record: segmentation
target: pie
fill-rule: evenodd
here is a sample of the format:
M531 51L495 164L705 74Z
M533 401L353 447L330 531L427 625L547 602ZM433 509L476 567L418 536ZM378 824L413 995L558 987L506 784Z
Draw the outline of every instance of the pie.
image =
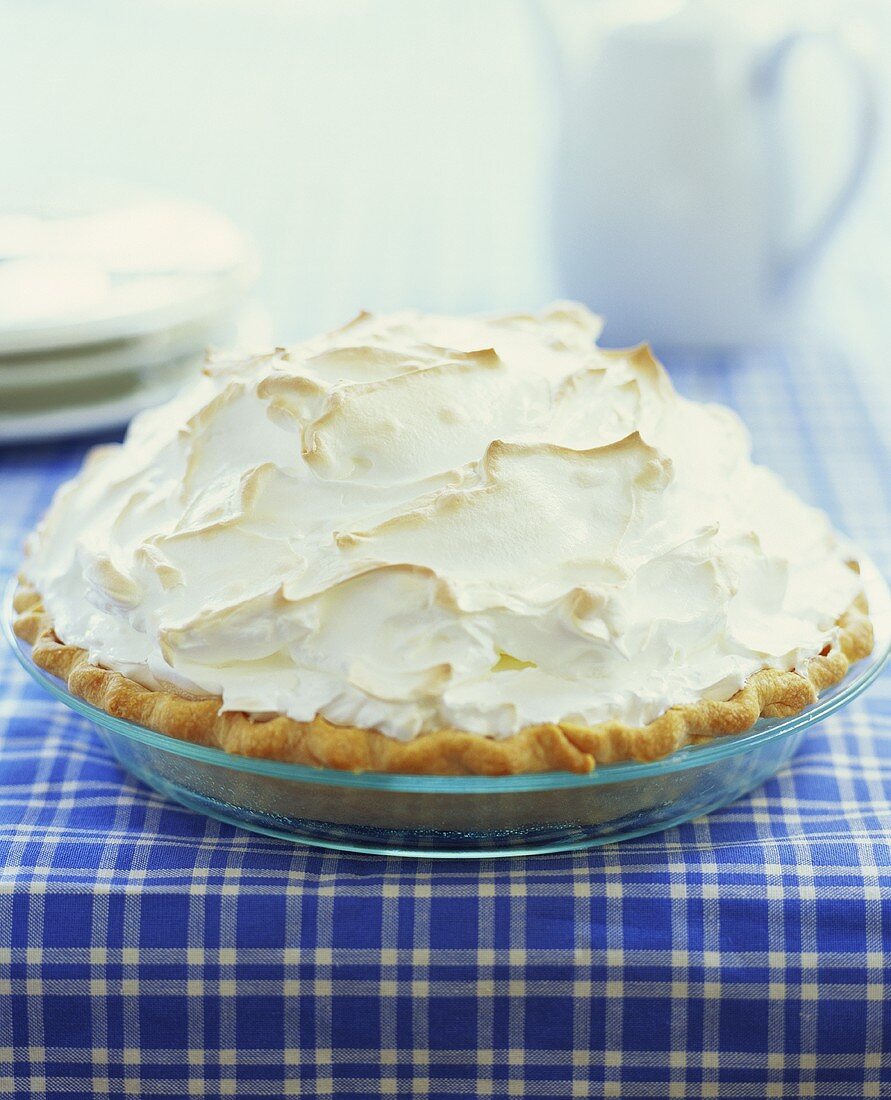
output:
M855 552L819 511L800 501L772 472L752 462L747 432L733 411L682 398L647 347L609 351L596 346L600 321L581 306L559 302L540 313L477 318L364 313L342 328L293 347L254 357L215 356L180 396L135 418L122 444L94 448L76 477L61 488L27 545L16 602L18 634L32 645L33 660L95 706L166 734L250 756L344 769L437 774L491 774L592 769L596 764L660 758L691 742L746 731L761 717L795 715L872 650L872 630Z

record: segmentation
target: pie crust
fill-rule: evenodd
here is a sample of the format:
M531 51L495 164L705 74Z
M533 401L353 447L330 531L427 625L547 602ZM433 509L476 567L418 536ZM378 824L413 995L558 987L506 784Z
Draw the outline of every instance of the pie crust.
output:
M496 775L554 771L589 772L597 765L627 760L653 761L688 744L749 730L760 717L791 717L815 702L821 691L843 679L851 665L871 653L874 638L866 598L861 594L838 621L839 633L836 645L810 660L803 673L761 669L731 699L675 706L645 726L635 728L614 720L588 727L570 722L529 726L503 740L454 729L439 729L403 743L376 730L334 725L319 716L306 723L283 716L254 716L244 713L220 712L221 698L196 698L142 686L119 673L89 663L86 650L59 641L39 593L22 578L14 599L16 635L32 646L32 658L38 666L67 683L69 691L108 713L184 741L219 748L233 754L343 770L436 775Z

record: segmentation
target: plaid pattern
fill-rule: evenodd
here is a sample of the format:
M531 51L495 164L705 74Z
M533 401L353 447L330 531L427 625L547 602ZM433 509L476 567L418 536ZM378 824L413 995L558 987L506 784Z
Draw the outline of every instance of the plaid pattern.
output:
M476 863L364 858L307 850L241 832L182 810L122 774L84 723L49 701L3 653L0 672L0 1096L372 1096L875 1097L891 1095L891 996L886 996L891 946L891 684L887 675L866 695L810 733L792 767L734 806L660 835L579 854ZM877 380L856 382L841 356L804 352L741 354L725 361L676 356L669 359L678 386L695 397L736 405L752 428L757 453L871 551L887 576L891 569L889 452ZM15 570L21 537L43 510L56 483L77 468L82 446L14 450L1 457L0 571Z

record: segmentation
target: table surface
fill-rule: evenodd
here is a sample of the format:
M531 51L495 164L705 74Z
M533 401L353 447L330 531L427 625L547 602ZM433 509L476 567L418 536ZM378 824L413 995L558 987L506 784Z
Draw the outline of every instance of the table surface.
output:
M323 853L248 834L181 809L122 773L88 726L37 689L5 650L0 656L0 1096L84 1095L521 1096L878 1096L891 1094L891 997L884 995L891 959L891 682L886 674L866 695L810 732L793 764L748 797L719 812L656 836L575 854L485 862L399 860ZM666 358L678 388L698 399L726 401L740 411L752 431L756 455L822 508L891 575L891 448L881 398L889 396L883 374L867 378L828 343L822 347ZM78 469L84 443L0 450L0 573L16 570L23 535L39 517L57 484Z

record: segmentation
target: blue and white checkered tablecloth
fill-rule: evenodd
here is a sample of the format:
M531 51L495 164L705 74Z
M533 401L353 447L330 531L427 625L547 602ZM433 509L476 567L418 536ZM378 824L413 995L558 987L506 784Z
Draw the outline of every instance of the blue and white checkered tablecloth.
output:
M242 832L184 811L123 774L85 724L40 693L5 652L0 664L0 1096L367 1096L891 1097L891 680L886 676L866 695L810 733L794 764L749 797L709 817L644 839L576 854L477 863L365 858L309 850ZM757 455L833 516L891 574L889 435L874 381L865 386L842 357L826 350L669 359L678 386L696 398L725 400L740 411L752 429ZM0 570L14 571L23 534L38 518L56 484L77 469L82 444L14 449L0 455Z

